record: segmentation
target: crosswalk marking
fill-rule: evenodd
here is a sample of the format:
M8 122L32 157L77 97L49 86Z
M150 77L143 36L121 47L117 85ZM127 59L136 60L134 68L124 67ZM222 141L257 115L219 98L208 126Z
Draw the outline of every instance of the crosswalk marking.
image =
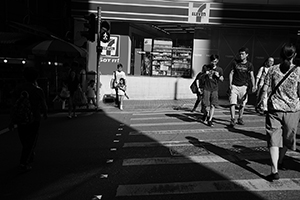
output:
M129 120L134 121L141 121L154 120L158 120L175 119L196 119L197 117L201 117L202 115L197 116L197 115L192 116L178 113L178 115L176 116L171 116L155 117L144 117L132 118ZM229 116L225 114L220 114L222 115L214 115L214 118L217 120L216 118L228 118L228 122L230 119L230 117ZM257 118L257 116L255 115L244 115L244 117L252 117ZM260 117L262 118L258 121L265 121L265 118Z
M123 148L127 148L132 147L130 148L141 147L152 147L163 146L167 147L176 146L194 146L194 144L192 144L186 140L181 140L183 141L165 141L147 142L131 142L125 143L123 144ZM259 143L267 144L266 143L266 141L258 139L252 139L252 140L248 138L244 139L240 138L238 139L230 139L222 141L216 141L215 143L212 141L208 142L211 144L219 144L217 145L226 144L232 144L233 141L234 143L235 144L244 143L245 141L248 143L255 143L259 145Z
M161 165L180 164L187 164L214 163L227 162L231 162L238 161L238 158L231 155L225 155L222 157L215 155L202 155L200 156L194 156L174 157L162 157L142 158L138 158L124 159L123 162L123 166L133 166L154 165Z
M133 127L137 127L154 126L172 126L177 125L175 126L192 125L197 125L197 124L201 125L201 122L200 122L195 119L192 119L196 121L191 121L185 122L187 121L179 122L166 122L150 123L131 123L130 126ZM252 119L250 120L242 120L246 123L265 122L265 120L263 119ZM219 120L214 120L217 121ZM228 122L229 124L229 121Z
M295 178L293 179L281 179L272 183L269 182L263 179L232 180L206 181L184 182L162 183L131 185L118 185L117 192L116 196L133 196L156 195L179 194L206 193L223 192L257 191L272 191L295 190L300 191L300 178Z
M203 128L201 129L191 129L173 130L167 130L149 131L132 131L128 134L132 136L137 135L146 135L163 134L177 134L196 133L200 133L217 132L221 132L219 133L227 132L231 132L233 131L227 128ZM234 128L237 130L242 131L261 131L265 130L265 127L263 126L251 127L247 127L243 126L243 127Z
M135 157L131 155L129 158L122 159L122 167L130 167L148 166L154 169L158 166L197 164L222 163L238 163L245 159L250 162L254 161L271 159L264 138L265 134L264 117L248 114L244 115L244 120L248 126L237 126L233 129L227 127L221 128L210 127L201 128L197 126L191 127L195 129L189 129L184 125L190 125L201 124L196 117L202 117L200 113L191 115L189 114L185 115L186 111L177 111L176 114L172 111L165 112L150 113L143 112L137 113L133 113L130 126L137 129L129 132L130 137L138 136L159 137L160 139L156 139L149 142L146 141L140 142L131 141L123 143L123 148L148 148L160 146L169 149L169 153L164 151L165 155L156 155L156 157L140 157L141 155ZM129 197L155 195L190 194L222 192L259 191L284 191L291 190L300 191L300 178L290 179L281 179L272 183L262 178L258 179L228 180L200 181L181 182L159 183L148 183L124 184L118 186L116 196L119 197ZM262 136L258 138L243 135L232 138L222 138L198 140L199 144L203 143L203 147L196 146L183 138L179 134L207 133L242 132L244 131L256 133ZM217 122L218 120L229 124L229 119L225 122L224 118L230 117L225 113L219 113L224 111L220 110L215 116ZM245 143L249 145L245 151L238 152L234 151L232 144L240 145ZM300 153L292 151L288 151L287 156L294 158L300 159ZM220 149L224 150L221 154L208 148L204 144L208 144ZM147 127L155 127L159 129L164 126L171 126L171 130L152 130ZM251 150L253 143L258 149L257 145L265 149L263 150ZM170 136L174 140L167 140ZM250 127L255 124L260 126ZM141 127L141 131L137 128ZM168 112L171 115L167 116ZM181 129L179 130L172 130L173 129ZM165 116L158 116L161 114ZM174 120L168 122L167 120Z

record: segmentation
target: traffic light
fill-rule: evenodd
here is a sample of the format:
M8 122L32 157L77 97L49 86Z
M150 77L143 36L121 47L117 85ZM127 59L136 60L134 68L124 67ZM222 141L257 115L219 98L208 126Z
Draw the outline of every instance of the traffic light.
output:
M101 21L100 39L100 41L104 42L105 43L109 42L110 40L110 24L109 22L104 20L105 21Z
M95 14L91 13L93 14L91 14L87 16L85 16L86 22L84 24L85 29L86 29L85 31L81 31L81 35L84 37L86 37L88 41L94 42L95 41L96 25L96 18Z

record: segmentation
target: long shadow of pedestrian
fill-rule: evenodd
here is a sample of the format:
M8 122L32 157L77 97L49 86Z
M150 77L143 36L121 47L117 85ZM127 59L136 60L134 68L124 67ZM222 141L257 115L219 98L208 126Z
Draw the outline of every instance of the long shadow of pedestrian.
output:
M236 165L245 169L263 179L267 180L266 176L264 175L263 175L252 168L247 165L251 163L246 160L248 159L241 159L241 157L239 157L235 151L228 149L223 148L207 142L201 141L194 137L188 136L185 138L192 144L197 147L206 149L207 151L219 156L224 159ZM251 149L244 148L244 150L247 149L248 151ZM251 154L252 153L256 151L251 150Z

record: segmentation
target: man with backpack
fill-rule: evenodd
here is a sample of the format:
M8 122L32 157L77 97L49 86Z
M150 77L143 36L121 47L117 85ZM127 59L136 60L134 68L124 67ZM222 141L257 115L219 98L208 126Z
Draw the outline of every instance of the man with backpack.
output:
M235 106L239 104L239 116L237 122L237 124L244 125L243 116L244 109L246 104L248 100L248 94L250 87L251 89L250 84L252 84L252 92L256 91L255 79L254 74L254 68L252 63L247 60L249 53L249 52L248 48L242 47L239 51L239 59L234 61L232 64L231 69L229 76L229 88L230 92L229 96L230 106L230 112L231 116L230 125L232 127L234 127L236 123L235 118Z
M18 129L18 133L22 146L22 150L20 162L20 166L22 170L29 170L32 168L31 164L33 163L34 155L35 155L34 151L38 137L40 122L43 114L44 119L48 118L47 117L47 106L44 93L43 91L37 84L38 73L36 69L32 67L25 67L23 73L26 83L16 88L14 92L14 96L17 100L15 105L12 111L12 119L10 127L12 130L16 123Z

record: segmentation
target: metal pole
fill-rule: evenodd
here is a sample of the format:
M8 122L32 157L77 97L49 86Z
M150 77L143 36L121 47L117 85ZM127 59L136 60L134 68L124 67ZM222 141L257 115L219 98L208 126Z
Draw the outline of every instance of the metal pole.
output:
M99 100L100 93L100 61L101 52L100 39L101 22L101 7L97 7L97 20L98 24L97 35L97 44L96 48L97 56L96 64L97 76L97 92L96 98L98 108L99 106L100 98Z

